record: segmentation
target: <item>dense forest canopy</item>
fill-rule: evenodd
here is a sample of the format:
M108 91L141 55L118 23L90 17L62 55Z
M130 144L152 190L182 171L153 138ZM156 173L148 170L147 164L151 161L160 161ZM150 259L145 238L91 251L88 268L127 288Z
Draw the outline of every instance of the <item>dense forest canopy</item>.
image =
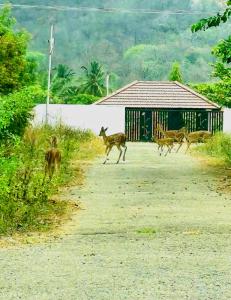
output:
M74 70L77 75L82 73L81 66L87 66L92 61L96 60L104 66L104 70L112 74L114 89L136 79L143 80L162 80L167 79L172 65L175 61L179 62L184 80L188 82L201 82L210 80L211 68L210 64L216 60L211 53L211 48L231 30L230 22L224 26L203 32L191 33L190 26L200 18L209 16L224 8L225 1L211 0L158 1L148 0L141 1L135 0L117 1L87 0L66 0L64 5L63 1L45 0L36 1L12 0L11 4L56 5L109 8L136 9L148 9L165 11L163 13L151 14L119 12L110 13L81 11L66 11L39 9L29 9L13 8L13 14L17 19L20 25L26 28L32 35L31 50L38 51L46 55L48 51L49 25L54 22L56 43L54 57L54 65L65 64ZM176 12L181 10L185 11L180 14L171 14L172 11ZM47 66L44 60L44 69Z

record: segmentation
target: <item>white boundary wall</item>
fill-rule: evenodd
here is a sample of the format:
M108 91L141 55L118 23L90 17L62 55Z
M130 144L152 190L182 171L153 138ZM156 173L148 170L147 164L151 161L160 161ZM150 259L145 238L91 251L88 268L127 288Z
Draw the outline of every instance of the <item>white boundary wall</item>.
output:
M76 105L50 104L48 108L48 118L49 124L54 125L58 123L62 123L69 126L73 128L90 129L96 134L100 134L99 133L101 126L109 127L108 132L110 134L118 132L124 132L125 128L125 107L94 105ZM35 116L33 124L37 125L41 124L45 122L45 116L46 106L43 104L36 106L34 110Z
M125 128L125 109L124 107L96 105L62 105L51 104L48 111L49 113L49 124L54 125L61 122L64 124L74 128L91 129L94 133L98 134L101 126L109 127L108 133L111 134L117 132L124 132ZM44 123L45 119L45 110L46 106L42 104L35 107L35 115L34 124L40 124ZM224 108L224 132L231 132L231 109Z
M228 132L231 133L231 109L225 108L224 111L224 132Z

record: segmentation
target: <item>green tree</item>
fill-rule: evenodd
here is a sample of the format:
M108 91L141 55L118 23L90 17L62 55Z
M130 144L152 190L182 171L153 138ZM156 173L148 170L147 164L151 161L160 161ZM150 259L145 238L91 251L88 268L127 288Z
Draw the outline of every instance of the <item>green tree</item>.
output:
M205 96L212 101L222 106L231 107L231 81L226 80L222 80L217 82L212 83L192 84L191 87L196 90L200 93Z
M30 36L25 30L15 31L16 20L11 16L11 9L9 5L0 10L0 73L0 94L7 94L13 92L14 90L18 90L22 87L31 83L35 80L34 76L34 72L31 73L31 68L35 67L31 65L34 63L27 59L27 48Z
M172 81L177 81L182 83L183 81L182 75L181 73L180 66L178 62L174 62L172 66L171 72L170 72L169 76L169 80Z
M65 79L67 81L71 81L73 78L75 74L75 72L68 66L64 64L59 64L58 66L53 69L56 71L56 72L54 76L54 80L57 79Z
M229 37L220 41L217 46L213 47L212 53L217 57L217 61L214 65L214 70L212 76L220 79L219 81L214 83L200 84L194 86L197 90L206 96L213 101L226 106L231 107L231 69L230 65L231 61L231 36L227 36ZM231 0L227 1L227 8L223 13L219 13L215 16L210 17L206 19L202 19L191 27L192 31L194 32L202 30L206 30L211 27L216 27L223 23L227 22L231 15Z
M204 18L202 19L198 22L192 25L191 30L192 28L192 32L196 32L202 30L207 30L208 28L215 27L219 26L221 23L226 23L229 19L231 16L231 0L226 1L227 7L224 12L220 13L220 12L215 15L208 18Z
M99 98L99 97L91 95L85 94L78 94L78 95L71 97L65 102L68 104L78 104L87 105L92 104L98 100Z
M227 39L224 39L219 42L217 46L213 49L212 53L218 58L217 64L215 64L215 76L219 77L219 78L223 79L224 75L230 77L231 71L230 66L227 65L231 63L231 35L229 35ZM215 15L208 18L201 19L200 21L194 24L193 24L191 28L192 32L196 32L202 30L206 30L212 27L216 27L220 25L222 23L226 23L229 19L231 15L231 0L227 0L227 7L224 12L220 13L220 12ZM221 75L222 77L219 76Z
M105 93L105 83L104 85L105 79L105 74L102 67L98 62L94 61L90 63L90 67L89 68L84 66L82 66L83 72L84 70L85 76L83 77L83 81L80 87L80 91L84 93L96 96L103 96Z
M66 102L66 99L70 96L76 95L77 93L77 85L75 82L75 72L68 66L63 64L59 64L58 66L54 68L55 73L54 74L52 78L51 92L53 97L58 97L61 101Z
M37 99L41 94L39 90L33 88L35 87L29 87L8 95L0 96L0 145L3 139L3 141L9 138L13 138L13 137L22 135L25 128L28 124L33 115L32 113L32 109Z

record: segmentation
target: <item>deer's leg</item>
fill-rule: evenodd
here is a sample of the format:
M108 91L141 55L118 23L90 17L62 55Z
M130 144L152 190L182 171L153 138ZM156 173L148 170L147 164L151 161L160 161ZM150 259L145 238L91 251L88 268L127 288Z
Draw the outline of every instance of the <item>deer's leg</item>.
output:
M49 176L51 180L53 176L55 171L56 165L56 163L54 162L50 165L49 170Z
M169 145L168 147L167 145L168 150L165 155L166 157L169 152L170 155L173 145Z
M174 145L174 144L170 145L169 146L169 153L171 153L172 149L173 151Z
M187 142L187 148L185 152L186 154L189 149L191 144L191 143L192 142Z
M123 152L120 146L121 145L117 145L117 147L120 152L119 157L117 161L117 165L119 162Z
M167 155L167 154L171 152L171 146L169 145L167 145L167 150L165 154L166 157Z
M169 151L169 146L167 146L167 150L165 154L166 157Z
M158 145L158 152L159 154L160 146L160 145Z
M60 170L60 161L56 161L55 168L55 169L58 173Z
M44 177L46 177L49 171L48 164L46 161L45 166L45 171L44 169L45 173L44 171Z
M160 145L159 144L157 150L160 155L159 148L160 150Z
M127 146L125 145L123 145L124 148L123 161L125 161L125 157L127 149Z
M107 164L106 163L108 159L109 154L112 148L113 147L107 147L106 150L106 158L103 164ZM107 152L107 150L108 150L108 151Z
M107 145L105 149L105 153L107 156L107 154L109 147Z
M105 151L106 157L104 162L102 163L105 164L106 164L107 159L109 152L108 154L109 148L110 147L106 146Z
M159 151L160 157L162 155L163 151L163 145L161 145L160 148L160 153Z
M178 152L182 146L183 145L183 141L182 140L179 144L179 146L176 152L177 154Z

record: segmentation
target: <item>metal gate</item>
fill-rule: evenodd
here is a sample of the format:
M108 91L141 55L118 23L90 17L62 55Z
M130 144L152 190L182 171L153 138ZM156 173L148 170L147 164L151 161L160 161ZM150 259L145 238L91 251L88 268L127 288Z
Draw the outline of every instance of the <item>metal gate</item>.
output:
M126 108L125 113L125 130L127 137L128 141L151 141L155 130L158 124L161 124L164 130L177 130L185 126L189 132L201 130L207 130L213 133L223 130L223 111L217 110L210 111L202 110L162 110L139 108Z

